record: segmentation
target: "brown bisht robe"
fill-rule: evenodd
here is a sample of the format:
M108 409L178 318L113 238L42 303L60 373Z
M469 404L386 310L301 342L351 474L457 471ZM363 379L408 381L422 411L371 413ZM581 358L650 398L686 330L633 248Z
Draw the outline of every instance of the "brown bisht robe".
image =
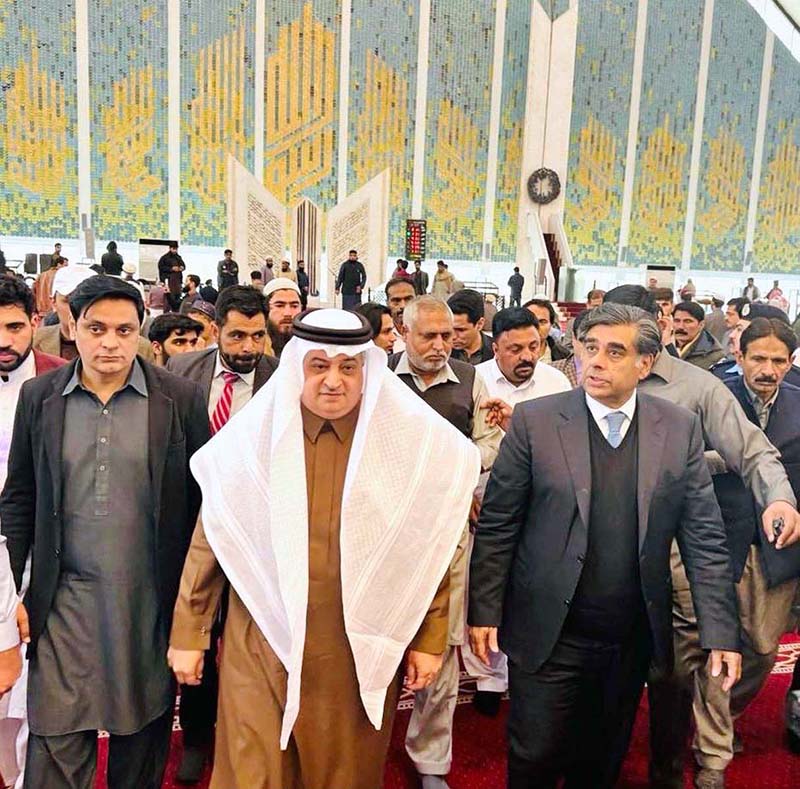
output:
M309 521L309 593L299 715L286 751L281 751L279 742L286 695L287 673L232 587L221 654L218 722L211 789L375 789L380 786L404 667L388 691L381 731L374 730L362 706L353 658L345 631L342 605L339 538L341 504L346 467L359 410L330 423L303 408L303 421ZM198 522L183 572L170 644L177 649L207 649L213 620L226 580L204 535L202 523ZM443 653L447 641L449 578L445 576L411 648L432 654Z

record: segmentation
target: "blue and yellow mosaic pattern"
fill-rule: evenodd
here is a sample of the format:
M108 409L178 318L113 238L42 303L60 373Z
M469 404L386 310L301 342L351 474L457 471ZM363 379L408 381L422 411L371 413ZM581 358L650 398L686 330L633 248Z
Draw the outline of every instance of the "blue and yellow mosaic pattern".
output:
M648 6L647 41L642 86L638 145L628 252L627 259L629 266L655 262L680 265L683 245L701 42L704 3L693 0L663 0Z
M494 216L492 260L511 261L516 258L517 226L519 204L527 85L528 53L531 19L531 6L528 0L509 0L506 13L503 77L497 171L497 181Z
M590 263L596 265L615 265L617 259L633 62L636 22L636 4L615 0L598 0L582 4L579 12L573 106L571 123L569 169L565 200L565 226L576 263Z
M167 124L167 31L162 22L166 15L166 0L130 0L124 4L108 0L89 0L90 91L91 103L91 166L94 227L99 238L130 242L142 237L160 237L167 224Z
M416 92L419 15L419 0L353 0L352 5L350 58L348 182L351 192L388 167L391 171L390 228L390 248L399 252L403 248L405 228L404 219L411 217L411 196L413 169L414 127L413 123Z
M52 237L75 237L78 233L77 178L77 135L75 37L75 8L72 0L45 3L46 7L23 0L0 0L0 141L0 234Z
M461 0L432 0L431 9L428 95L427 99L424 213L428 219L428 256L473 259L481 257L484 210L495 8L494 2L464 4Z
M744 261L746 228L766 29L757 14L749 5L738 0L716 0L704 122L703 147L700 168L700 180L693 238L692 267L697 269L716 270L740 269Z
M225 243L226 228L227 156L232 154L250 169L253 165L254 57L255 0L182 0L181 7L181 235L184 243L219 246Z
M753 253L753 269L757 271L776 271L797 272L800 268L798 252L800 248L800 118L798 114L798 64L782 44L776 40L775 48L758 210L758 218Z

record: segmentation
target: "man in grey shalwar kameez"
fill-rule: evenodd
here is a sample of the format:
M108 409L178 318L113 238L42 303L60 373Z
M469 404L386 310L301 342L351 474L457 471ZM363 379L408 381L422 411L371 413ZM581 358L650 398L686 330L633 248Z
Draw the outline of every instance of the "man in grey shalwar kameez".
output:
M118 279L100 276L84 281L69 298L80 359L23 387L17 412L8 468L8 481L0 499L0 513L17 584L29 550L33 551L33 574L25 601L31 619L30 670L28 696L30 735L24 786L33 789L90 789L95 785L97 729L110 731L108 784L115 789L159 789L168 752L175 690L166 661L167 639L180 571L199 507L199 492L189 473L188 458L208 439L208 422L202 394L197 385L159 370L135 355L143 309L140 292Z

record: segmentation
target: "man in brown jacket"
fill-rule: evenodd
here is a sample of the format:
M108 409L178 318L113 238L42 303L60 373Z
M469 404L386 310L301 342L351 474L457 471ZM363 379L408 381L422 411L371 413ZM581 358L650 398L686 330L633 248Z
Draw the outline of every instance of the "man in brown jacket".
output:
M386 353L370 342L371 330L363 317L339 310L315 310L298 316L278 369L247 406L193 458L193 471L204 492L203 508L184 568L168 658L180 683L199 683L212 622L227 580L231 587L220 669L220 695L212 788L217 789L371 789L380 784L402 675L409 690L427 688L440 669L447 639L449 583L448 568L468 513L481 461L471 443L424 403L408 396L406 387L386 369ZM429 475L448 463L448 486L428 486ZM386 442L398 449L386 463ZM231 495L237 488L249 491L246 496Z

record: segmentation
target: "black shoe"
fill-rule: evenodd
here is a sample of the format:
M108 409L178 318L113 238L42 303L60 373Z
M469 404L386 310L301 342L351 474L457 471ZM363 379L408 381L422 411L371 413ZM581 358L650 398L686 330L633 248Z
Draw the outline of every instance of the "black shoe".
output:
M202 776L208 754L208 749L203 746L185 746L183 752L181 762L176 775L176 782L183 784L195 784L199 782Z
M499 692L487 691L483 691L477 690L474 695L472 703L475 709L478 713L487 717L496 717L499 712L501 699L503 694Z

